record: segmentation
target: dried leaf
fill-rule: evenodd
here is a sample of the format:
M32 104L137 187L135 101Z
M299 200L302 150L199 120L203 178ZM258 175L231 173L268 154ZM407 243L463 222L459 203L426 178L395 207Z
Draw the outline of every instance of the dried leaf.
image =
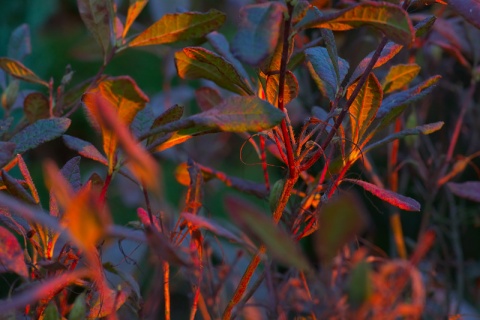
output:
M77 151L79 154L86 158L92 159L105 165L108 165L108 161L102 153L95 148L95 146L88 142L72 136L67 135L63 135L62 137L66 146L73 150Z
M27 95L24 101L23 108L24 106L24 113L29 123L31 124L38 120L42 119L46 119L50 117L50 112L49 101L47 97L41 93L37 92L34 92Z
M131 26L141 12L148 2L148 0L130 0L125 25L123 31L122 38L125 38Z
M18 79L29 82L43 85L49 88L49 84L41 79L32 71L26 67L18 61L12 59L6 58L0 58L0 68L10 75Z
M30 125L12 137L10 141L16 144L15 154L19 153L23 153L44 143L55 139L63 135L69 127L71 123L71 120L67 118L53 118L49 119L41 119Z
M238 31L234 38L232 45L232 50L235 56L242 62L255 66L259 66L268 56L272 54L275 49L283 20L283 15L286 11L286 7L281 2L267 2L265 3L248 5L241 8L239 14L239 21Z
M299 87L298 82L295 76L291 71L287 71L285 78L284 105L286 105L298 96L299 91ZM267 77L266 86L266 92L267 100L274 106L278 105L278 96L279 82L280 78L279 74L274 74L276 75L271 75Z
M215 82L218 86L241 95L253 95L253 92L248 84L244 80L232 64L220 56L206 49L199 47L188 47L175 53L175 63L179 76L184 79L196 79L203 78Z
M8 57L20 61L27 55L31 53L30 28L27 24L22 24L13 31L10 38L8 46Z
M418 64L400 64L391 67L389 71L382 84L384 93L390 93L394 91L403 89L406 86L417 76L421 68Z
M451 192L459 197L467 199L472 201L479 202L480 202L480 182L476 181L469 181L461 183L448 182L447 185Z
M164 44L200 38L217 29L224 23L226 18L225 14L217 10L213 9L205 13L193 12L178 13L172 14L167 14L131 41L127 46L131 47Z
M401 195L389 190L384 189L373 184L363 181L355 179L344 179L344 180L358 185L382 200L394 206L403 210L410 211L420 211L421 207L419 203L415 200L411 198Z
M1 226L0 227L0 243L2 244L0 247L0 273L8 271L13 272L23 277L29 279L28 271L24 256L23 250L15 236L7 229Z

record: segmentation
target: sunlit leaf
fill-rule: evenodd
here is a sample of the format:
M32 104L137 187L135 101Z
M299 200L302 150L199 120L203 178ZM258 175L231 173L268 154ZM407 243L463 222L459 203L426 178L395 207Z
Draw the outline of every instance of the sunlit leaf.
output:
M319 229L315 233L315 249L322 263L328 265L337 254L337 252L363 230L366 226L367 222L366 218L361 210L361 206L357 199L352 196L343 195L329 200L326 204L322 205L322 209L318 223Z
M41 93L37 92L32 93L28 94L24 101L24 112L27 119L29 123L33 123L40 119L44 119L49 118L50 114L49 102L47 97Z
M468 182L457 183L451 182L447 183L447 187L451 190L451 192L459 197L467 199L472 201L479 202L480 202L480 182L476 181L466 181Z
M195 94L196 100L198 104L202 111L206 111L221 103L223 99L220 94L216 89L208 87L201 87L195 91Z
M480 29L480 23L479 19L480 13L480 1L476 0L448 0L449 7L461 15L469 22L477 28Z
M69 135L63 135L63 139L66 146L73 150L77 151L82 156L99 162L103 164L108 165L108 160L96 149L94 145L88 142Z
M310 265L300 248L286 232L274 223L272 219L266 215L258 208L249 203L245 200L234 197L226 197L226 205L228 212L233 219L245 233L256 239L266 246L267 253L271 254L274 258L289 266L305 271L311 269Z
M13 31L10 38L8 45L8 57L20 61L27 55L31 53L30 28L27 24L22 24Z
M50 85L43 80L38 77L35 73L26 67L18 61L12 59L6 58L0 58L0 68L10 75L18 79L29 82L43 85L47 87Z
M115 19L114 21L115 14L112 0L77 0L77 4L79 11L81 17L86 26L102 49L105 60L113 44L115 37Z
M383 87L384 93L390 93L394 91L402 89L410 83L418 74L421 68L418 64L400 64L391 67L387 75L384 80L382 85Z
M233 92L243 95L253 95L253 92L248 85L238 73L234 66L222 57L206 49L199 47L188 47L175 53L175 63L179 76L184 79L197 79L202 78L213 81L219 86Z
M179 120L182 116L184 111L184 107L179 105L174 105L166 110L154 120L152 126L151 124L150 130L165 124ZM160 137L164 135L164 133L160 133L156 135L149 136L147 140L147 145L149 145Z
M205 13L195 12L190 12L167 14L131 41L127 46L131 47L153 45L164 44L200 38L217 29L224 23L226 18L225 14L217 10L213 9Z
M295 76L291 71L287 71L285 75L284 101L285 106L287 104L298 96L299 88L298 82ZM266 87L266 92L267 100L273 105L278 105L278 96L279 82L280 78L279 74L267 76Z
M25 202L33 205L37 204L35 200L32 196L22 185L19 181L10 175L4 170L1 170L1 175L2 181L5 186L8 193L10 194L14 197Z
M415 200L411 198L404 196L389 190L384 189L375 185L361 180L353 179L345 179L343 180L356 184L360 186L367 191L371 193L382 200L394 206L403 210L410 211L420 211L421 207L419 203Z
M129 6L126 19L125 24L123 31L122 38L125 38L131 26L141 12L148 2L148 0L130 0L129 2Z
M235 56L243 62L254 66L258 66L264 60L273 52L277 44L283 19L283 15L286 10L285 6L279 2L264 2L266 3L248 5L241 8L239 14L239 22L237 34L235 36L232 45L232 50Z
M318 15L309 21L302 21L301 26L302 29L309 28L325 28L337 31L349 30L355 28L365 25L371 26L381 31L390 39L402 45L409 45L414 40L414 31L410 20L406 11L398 6L386 3L365 2L343 10L334 13Z
M336 63L339 69L337 74L329 53L327 49L322 47L315 47L305 50L306 58L308 62L307 65L311 75L323 95L327 97L332 101L334 101L341 82L348 72L349 66L348 62L336 56Z
M98 99L102 99L110 106L114 108L121 123L127 126L131 124L138 112L144 108L149 99L141 90L137 85L133 79L127 76L116 77L108 78L99 83L99 85L86 93L83 97L83 101L88 110L93 116L97 123L101 123L98 107ZM112 173L116 163L116 152L118 143L117 138L114 132L104 126L100 126L102 133L104 151L107 156L109 167L109 172Z
M0 169L4 167L7 163L8 164L13 157L15 149L16 149L16 144L12 142L8 142L0 141Z
M349 114L350 120L352 141L355 143L359 143L362 139L365 133L374 119L381 104L383 96L382 88L378 80L373 73L370 73L367 80L355 99L349 110ZM356 86L356 83L348 88L347 93L347 99L349 99Z
M23 250L17 240L15 236L7 229L1 226L0 227L0 272L14 272L23 277L28 279L28 271L24 256Z
M14 153L23 153L28 150L35 148L43 143L50 141L59 137L68 129L71 123L71 120L67 118L53 118L51 119L45 119L39 120L30 125L12 137L10 141L16 144L16 148Z
M216 131L204 126L198 126L190 128L181 129L172 133L164 135L163 134L154 142L152 142L152 146L155 145L154 152L160 152L182 143L196 136L203 135L209 133L217 132Z

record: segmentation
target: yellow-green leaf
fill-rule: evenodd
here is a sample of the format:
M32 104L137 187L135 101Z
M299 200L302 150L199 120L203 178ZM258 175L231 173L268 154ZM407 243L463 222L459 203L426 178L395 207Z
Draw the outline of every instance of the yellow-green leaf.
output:
M149 99L141 90L137 85L133 79L127 76L116 77L108 78L99 83L99 85L88 92L83 96L83 101L88 110L93 116L97 123L101 123L97 102L98 96L105 100L115 109L121 123L127 126L131 124L137 113L144 108ZM105 127L100 126L103 138L103 145L104 151L107 156L109 165L109 173L113 172L116 162L117 138L111 130Z
M391 67L388 73L383 82L383 89L384 93L389 93L398 90L402 89L410 83L418 74L421 68L418 64L401 64L397 65Z
M43 85L47 87L49 86L48 83L41 79L32 71L26 67L18 61L3 57L5 58L0 58L0 68L10 75L21 80L29 82Z
M125 38L131 26L135 20L144 8L148 2L148 0L130 0L130 2L128 10L125 24L122 37Z
M351 106L349 110L351 129L352 143L358 144L361 140L364 134L374 119L382 101L383 95L381 86L375 75L371 73ZM348 88L347 95L347 99L349 98L355 89L356 83Z
M127 46L131 47L164 44L200 38L217 29L224 23L226 18L225 14L217 10L213 9L205 13L193 12L167 14L131 41Z
M254 94L250 87L243 79L232 64L222 57L206 49L199 47L188 47L180 51L175 53L175 62L179 76L184 79L195 79L202 78L210 80L214 82L221 87L241 95L252 95Z

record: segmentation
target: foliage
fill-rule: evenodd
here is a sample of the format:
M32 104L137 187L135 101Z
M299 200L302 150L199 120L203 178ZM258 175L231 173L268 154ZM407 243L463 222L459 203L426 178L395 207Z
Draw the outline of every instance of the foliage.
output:
M151 318L230 318L355 319L436 318L459 315L468 301L478 305L480 254L472 256L472 266L467 266L463 228L478 236L478 227L479 178L475 158L480 154L476 132L480 54L478 20L480 9L476 1L385 1L269 1L242 5L236 20L216 8L165 13L152 23L141 14L145 8L155 13L155 6L147 1L77 0L75 10L96 44L92 58L98 66L94 75L79 77L75 65L66 67L59 81L31 62L30 26L23 24L12 31L5 57L0 58L0 84L2 88L0 131L0 271L11 281L0 302L4 316L36 319ZM112 73L112 65L130 53L129 64L139 63L141 54L153 55L163 66L142 72L162 71L163 88L143 89L139 79L125 72L126 65ZM256 166L236 166L237 151L242 159L250 151L247 160ZM379 239L381 232L387 232L391 239ZM454 297L458 306L449 306Z

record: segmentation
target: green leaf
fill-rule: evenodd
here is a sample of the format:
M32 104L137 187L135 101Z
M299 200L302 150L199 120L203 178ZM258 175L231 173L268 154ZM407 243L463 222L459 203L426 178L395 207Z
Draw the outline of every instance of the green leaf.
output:
M35 92L28 94L24 101L24 112L27 119L30 124L31 124L40 119L45 119L49 118L50 114L49 100L46 96L39 92Z
M10 38L8 46L8 57L20 61L27 55L31 53L30 28L27 24L22 24L13 31Z
M347 288L348 294L348 301L350 305L354 308L358 308L371 297L373 291L372 278L371 280L372 269L371 265L365 261L359 261L351 270L348 280Z
M411 198L404 196L389 190L384 189L375 185L361 180L353 179L344 179L344 180L358 185L375 196L388 203L394 206L403 210L410 211L420 211L421 207L419 203L415 200Z
M418 64L402 64L396 65L391 67L389 71L382 84L384 93L390 93L394 91L403 89L406 86L417 76L421 68Z
M242 77L237 71L234 66L222 57L206 49L199 47L188 47L175 53L175 63L179 76L184 79L193 79L204 78L214 82L221 87L241 95L252 95L254 94L249 85L244 81Z
M152 126L151 124L150 130L163 125L179 120L182 116L184 111L184 107L179 105L175 105L170 108L166 110L154 120ZM165 135L165 133L160 133L158 134L149 136L147 140L147 146L154 142L160 137Z
M130 0L129 2L129 6L125 23L122 38L125 38L131 26L141 12L148 2L148 0Z
M13 156L16 148L16 144L12 142L8 142L0 141L0 169L4 167L5 165L9 163Z
M42 315L43 316L42 319L45 320L61 320L61 316L54 302L50 302L44 311Z
M75 137L67 135L63 135L62 137L66 146L73 150L77 151L79 154L86 158L92 159L105 165L108 165L108 161L103 154L100 153L93 144Z
M133 79L127 76L121 76L108 78L100 82L98 86L85 93L83 97L83 101L89 112L98 123L102 123L99 112L97 102L99 98L105 99L115 110L121 123L127 126L131 124L138 112L144 108L149 99L141 90L137 85ZM116 162L117 138L113 132L104 126L100 126L102 132L104 152L107 156L109 167L109 173L113 172Z
M410 20L406 11L398 6L386 3L365 2L354 6L334 13L319 15L307 22L302 22L301 29L312 28L326 28L335 31L343 31L348 30L366 25L371 26L383 32L388 38L397 43L404 45L408 45L412 43L414 39L414 30Z
M2 244L0 247L0 272L10 271L15 273L27 279L29 276L27 267L24 256L23 250L20 245L16 237L7 229L1 226L0 227L0 243Z
M75 300L73 304L73 306L69 313L68 320L84 320L86 317L87 312L86 311L87 307L86 305L85 292L82 292Z
M232 218L240 227L247 234L256 239L266 246L267 252L279 261L289 266L294 267L300 270L307 271L311 270L310 264L296 242L292 239L290 235L274 223L271 217L266 216L262 211L244 200L230 196L226 198L226 206L228 211Z
M232 45L232 50L235 56L241 61L254 66L258 66L275 50L280 32L283 19L283 15L286 11L286 7L281 2L265 2L267 3L248 5L240 9L239 16L240 20L237 33L234 38Z
M6 58L0 58L0 68L10 75L18 79L28 82L40 84L49 87L49 84L41 79L32 71L26 67L18 61L12 59Z
M112 0L77 0L78 9L81 17L86 26L102 49L103 55L105 60L114 42L116 34L115 33L115 14Z
M348 62L336 56L336 63L339 69L338 75L335 69L335 63L332 62L331 57L327 49L322 47L315 47L305 50L305 54L308 62L307 65L311 75L323 95L327 97L332 101L334 100L340 86L341 82L348 72L349 66Z
M318 223L319 228L315 233L315 247L318 255L321 260L322 264L328 265L337 254L337 252L357 235L366 227L367 221L363 213L360 209L362 207L358 200L352 196L346 194L330 200L326 203L322 205L322 208Z
M449 0L448 3L450 8L458 13L466 19L466 20L480 30L480 23L479 19L480 15L480 2L477 0Z
M299 87L298 82L295 76L291 71L287 71L285 79L284 102L285 105L297 97L299 92ZM267 76L266 87L266 92L267 100L273 105L278 106L278 97L279 81L280 75L278 74Z
M157 134L161 132L172 132L192 128L203 127L207 130L228 132L261 131L271 128L279 124L284 117L284 113L276 108L266 101L254 96L245 97L239 96L233 96L226 99L214 108L209 110L156 128L149 133L149 135Z
M14 135L10 141L16 144L15 154L19 153L23 153L28 150L35 148L45 142L47 142L57 138L67 131L71 123L71 120L67 118L53 118L49 119L45 119L39 120L23 129L23 130Z
M367 80L355 99L349 110L351 129L352 142L356 144L360 143L365 133L373 121L381 104L383 96L381 85L374 74L370 73ZM356 83L348 88L347 93L347 99L349 99L355 88Z
M225 14L217 10L213 9L205 13L193 12L178 13L172 14L167 14L131 41L127 46L131 47L164 44L200 38L217 29L224 23L226 18Z

